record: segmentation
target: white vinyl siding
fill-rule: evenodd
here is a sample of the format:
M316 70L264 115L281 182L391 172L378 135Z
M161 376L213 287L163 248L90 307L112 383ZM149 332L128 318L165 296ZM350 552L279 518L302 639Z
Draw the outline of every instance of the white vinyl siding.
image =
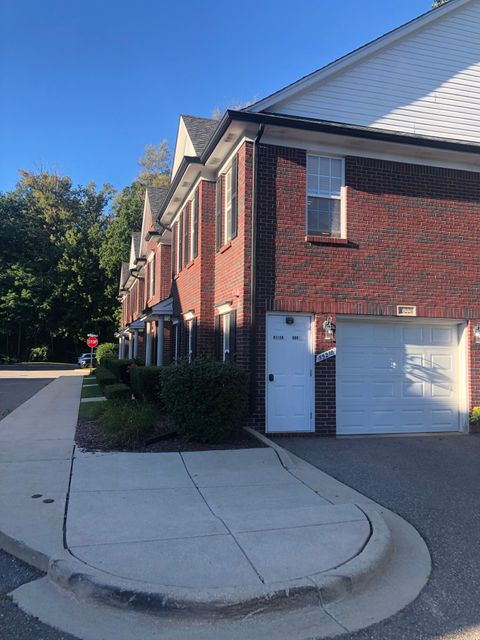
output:
M268 108L272 112L358 125L469 142L480 142L480 120L477 115L480 99L480 2L476 1L461 6L423 28L401 39L331 77Z
M342 226L342 203L341 196L344 178L344 168L342 159L323 156L309 155L307 159L307 235L322 235L340 237Z

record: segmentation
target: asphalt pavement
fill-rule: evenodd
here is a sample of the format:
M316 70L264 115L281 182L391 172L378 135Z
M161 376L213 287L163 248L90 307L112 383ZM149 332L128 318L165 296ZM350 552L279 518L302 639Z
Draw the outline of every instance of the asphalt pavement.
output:
M53 378L48 377L48 373L45 371L45 378L35 379L7 378L0 379L0 421L15 409L48 384Z
M342 636L346 640L480 640L480 610L479 601L480 567L479 534L480 527L480 436L444 435L442 436L344 439L291 437L275 438L277 443L329 474L400 515L416 527L427 543L433 560L433 570L431 579L416 601L399 614L375 626L359 632Z

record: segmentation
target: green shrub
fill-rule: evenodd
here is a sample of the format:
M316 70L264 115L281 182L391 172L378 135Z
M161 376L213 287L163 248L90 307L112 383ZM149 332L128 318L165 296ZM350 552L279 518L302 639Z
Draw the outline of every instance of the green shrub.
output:
M160 394L165 406L166 413L174 422L180 433L192 440L205 443L218 443L227 439L240 424L246 411L248 394L246 374L234 363L222 363L208 359L198 359L191 363L182 361L164 368Z
M118 357L118 353L117 346L113 343L103 343L96 348L95 355L98 364L104 366L105 364L104 360L111 358L114 359Z
M125 359L109 358L105 360L105 365L113 374L116 377L117 381L126 384L130 385L130 369L136 367L141 363L138 359Z
M475 406L477 407L472 408L470 416L470 424L474 425L478 425L480 422L480 406Z
M151 404L139 402L134 400L122 401L116 401L108 400L103 403L103 409L98 421L98 425L103 434L114 444L122 446L131 446L142 440L155 427L157 415L157 407Z
M117 380L113 373L104 367L100 366L95 369L95 376L99 385L103 388L110 385L117 383Z
M40 346L31 348L30 353L29 360L32 362L44 362L47 360L48 352L48 347L44 345Z
M110 400L127 400L131 399L132 392L129 386L122 383L117 383L107 386L105 389L105 396Z
M162 367L152 366L139 366L131 369L130 372L131 388L136 399L154 403L161 404L160 390L162 373Z

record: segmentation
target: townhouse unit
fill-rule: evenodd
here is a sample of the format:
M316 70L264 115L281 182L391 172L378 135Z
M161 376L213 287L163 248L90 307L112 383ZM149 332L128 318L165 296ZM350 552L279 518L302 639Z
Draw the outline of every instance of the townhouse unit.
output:
M469 410L480 402L480 279L478 274L480 209L480 0L453 0L243 110L227 112L220 121L181 116L169 189L147 190L142 232L133 236L130 263L122 267L121 288L123 324L120 336L122 354L139 355L154 365L205 354L236 362L249 373L251 402L248 424L266 432L341 435L468 431Z

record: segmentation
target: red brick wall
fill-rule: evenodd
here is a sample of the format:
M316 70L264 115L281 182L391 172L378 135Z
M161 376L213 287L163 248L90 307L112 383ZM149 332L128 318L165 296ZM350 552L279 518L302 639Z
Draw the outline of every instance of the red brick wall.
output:
M257 407L254 424L264 427L265 343L265 312L269 310L316 313L316 352L326 350L332 343L323 344L322 322L330 315L335 319L336 314L396 315L396 304L412 304L417 306L419 317L471 319L472 327L480 317L480 282L477 275L477 266L480 250L477 240L477 229L480 218L480 174L476 173L353 157L346 157L347 245L305 242L306 196L306 154L304 150L260 145L258 198L259 212L257 239ZM316 432L333 433L335 422L334 360L316 366ZM480 404L480 347L474 344L470 350L471 404Z
M188 311L194 311L197 322L197 355L213 354L213 286L214 281L213 266L213 259L215 243L214 230L215 204L215 183L201 180L197 190L199 222L198 255L184 266L182 257L182 268L174 278L172 288L174 311L174 315L180 317ZM191 224L191 207L189 203L184 212L188 211L189 224ZM186 355L186 342L184 338L181 342L183 355Z
M237 313L237 333L236 338L237 362L242 366L248 369L249 363L250 289L251 257L251 217L252 203L251 198L253 146L251 142L245 142L238 151L238 235L215 252L215 276L213 306L217 306L226 302L232 302L232 307ZM222 202L222 219L224 212L224 202Z

